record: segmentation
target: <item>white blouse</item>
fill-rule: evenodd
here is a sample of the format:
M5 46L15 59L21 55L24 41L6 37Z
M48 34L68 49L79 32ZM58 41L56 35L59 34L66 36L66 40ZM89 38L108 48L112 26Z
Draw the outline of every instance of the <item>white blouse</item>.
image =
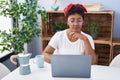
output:
M65 30L57 32L55 34L51 39L48 45L53 46L51 47L55 48L54 54L62 54L67 55L65 54L69 55L67 54L72 55L80 55L84 54L84 44L83 40L79 39L77 41L73 42L70 41L67 36L67 31ZM81 34L85 35L88 39L89 40L91 45L93 49L95 49L94 44L94 42L91 36L81 31Z

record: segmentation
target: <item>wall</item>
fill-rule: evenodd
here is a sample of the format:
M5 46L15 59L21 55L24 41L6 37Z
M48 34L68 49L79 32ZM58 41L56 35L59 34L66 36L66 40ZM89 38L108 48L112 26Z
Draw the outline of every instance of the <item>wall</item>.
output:
M109 10L114 10L115 12L114 28L113 37L119 37L120 39L120 34L119 36L120 32L119 29L120 31L120 19L119 21L120 17L120 9L118 8L119 4L119 0L110 0L112 1L108 0L57 0L57 4L60 6L59 10L63 10L65 6L66 6L70 3L101 3L104 7L104 9ZM39 4L45 7L47 11L48 10L51 10L51 5L53 4L53 0L39 0Z
M38 37L34 38L34 40L30 43L28 45L28 52L32 53L32 57L36 57L34 56L36 55L42 54L42 49L41 45L42 47L41 41L41 37Z

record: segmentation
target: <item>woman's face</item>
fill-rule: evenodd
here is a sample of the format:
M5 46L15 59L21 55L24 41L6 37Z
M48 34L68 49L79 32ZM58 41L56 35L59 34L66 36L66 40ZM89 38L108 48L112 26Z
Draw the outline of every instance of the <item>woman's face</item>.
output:
M71 15L68 17L67 25L68 24L70 31L76 32L80 32L82 27L83 21L83 17L80 15L76 13Z

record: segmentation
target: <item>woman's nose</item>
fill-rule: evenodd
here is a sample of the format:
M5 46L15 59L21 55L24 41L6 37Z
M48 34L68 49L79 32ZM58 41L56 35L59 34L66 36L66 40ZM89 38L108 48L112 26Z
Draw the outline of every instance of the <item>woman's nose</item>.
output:
M75 21L74 24L75 25L80 25L79 22Z

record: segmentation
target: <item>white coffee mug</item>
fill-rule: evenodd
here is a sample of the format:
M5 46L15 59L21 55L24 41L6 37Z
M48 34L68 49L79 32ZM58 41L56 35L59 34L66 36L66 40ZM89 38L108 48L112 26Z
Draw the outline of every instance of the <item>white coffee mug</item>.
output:
M36 67L43 68L44 68L44 56L42 55L36 55L34 60L36 65L38 66Z

